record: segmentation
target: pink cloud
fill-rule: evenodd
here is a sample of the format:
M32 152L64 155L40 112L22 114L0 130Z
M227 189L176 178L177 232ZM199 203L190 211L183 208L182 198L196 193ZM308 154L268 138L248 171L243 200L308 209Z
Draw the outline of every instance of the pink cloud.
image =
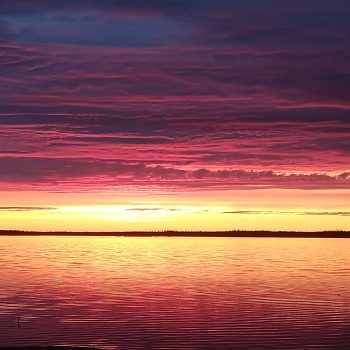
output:
M204 47L180 47L133 49L78 47L66 45L26 45L2 40L0 63L1 82L0 143L1 181L4 188L33 188L82 189L135 188L150 187L182 190L195 189L260 188L349 188L348 173L350 161L349 87L346 79L347 67L344 59L350 54L345 50L300 49L297 63L295 51L287 49L237 49L222 47L214 51ZM336 57L340 58L338 68L328 69L328 64Z

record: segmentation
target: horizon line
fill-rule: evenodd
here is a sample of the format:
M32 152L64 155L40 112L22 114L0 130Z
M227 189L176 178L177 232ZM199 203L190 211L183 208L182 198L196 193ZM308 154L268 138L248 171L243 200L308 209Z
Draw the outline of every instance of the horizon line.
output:
M310 231L288 231L252 230L238 230L216 231L184 231L170 230L148 231L37 231L15 230L0 230L0 236L12 235L15 236L75 236L118 236L141 237L221 237L263 237L308 238L350 238L350 231L338 230Z

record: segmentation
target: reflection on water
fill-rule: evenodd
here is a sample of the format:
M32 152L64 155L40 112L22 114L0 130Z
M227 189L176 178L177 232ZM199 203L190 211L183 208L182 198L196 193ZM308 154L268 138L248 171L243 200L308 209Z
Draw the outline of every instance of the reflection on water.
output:
M166 237L136 238L114 237L0 237L0 346L47 345L91 345L108 349L305 349L350 349L350 240L342 239L216 238L184 238ZM16 323L20 315L20 329Z

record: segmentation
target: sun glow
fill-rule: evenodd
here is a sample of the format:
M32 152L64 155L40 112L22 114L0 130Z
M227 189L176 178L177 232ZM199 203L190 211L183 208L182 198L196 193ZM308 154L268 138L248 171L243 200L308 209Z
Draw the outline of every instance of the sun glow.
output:
M37 231L126 231L193 230L215 231L226 230L295 230L299 231L346 230L350 230L350 209L348 200L350 192L344 190L310 191L288 190L266 190L244 191L223 191L180 193L160 193L156 194L115 192L87 193L57 193L41 192L34 195L30 192L24 193L17 193L0 192L0 200L9 204L5 207L1 207L0 213L1 229Z

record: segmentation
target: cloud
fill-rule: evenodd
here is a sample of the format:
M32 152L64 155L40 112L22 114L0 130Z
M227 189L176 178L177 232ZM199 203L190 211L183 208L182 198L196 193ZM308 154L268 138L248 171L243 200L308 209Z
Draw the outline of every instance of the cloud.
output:
M294 215L327 216L350 216L350 212L346 211L341 212L321 211L282 211L278 210L274 211L268 210L239 210L235 211L230 211L222 212L222 214L249 215Z
M19 39L32 42L51 42L132 47L161 45L177 42L192 45L235 45L273 47L328 46L333 47L349 40L349 28L348 21L350 6L347 0L338 0L330 5L329 1L321 0L316 3L295 0L283 4L274 0L261 1L251 0L218 0L214 3L210 0L106 0L92 1L80 0L60 1L50 0L44 1L35 0L29 1L19 0L15 2L4 0L0 1L0 14L12 20ZM159 36L156 32L165 34Z
M304 212L303 215L318 215L325 216L323 215L330 216L350 216L350 212L342 211L344 212Z
M20 212L31 211L44 211L51 210L55 210L58 208L48 207L0 207L0 212L3 211L7 212L10 211Z
M141 11L150 12L163 12L182 11L192 5L193 0L188 1L182 0L168 0L164 1L160 0L103 0L96 1L76 0L50 0L43 2L39 0L33 0L29 3L23 0L19 0L14 3L7 0L2 0L0 4L0 12L9 15L31 15L35 14L65 11L79 11L83 10L100 11L132 11L138 13Z
M350 178L343 173L334 175L329 173L295 173L266 171L238 170L227 169L223 170L214 170L202 168L194 170L178 167L169 167L158 165L150 165L146 162L127 162L112 160L98 160L91 158L70 159L64 158L55 159L51 158L3 157L0 161L0 181L7 187L22 189L34 188L51 189L57 191L63 191L67 189L82 189L86 191L127 188L131 186L135 189L159 189L164 188L182 191L267 188L320 189L339 188L350 188Z
M10 24L8 21L2 20L0 17L0 41L3 40L9 40L13 39L13 36L10 28Z
M164 210L161 208L128 208L125 210L132 211L155 211Z
M173 212L177 211L181 211L184 209L174 208L166 208L168 207L162 208L142 208L136 207L138 208L128 208L125 210L132 211L150 211L169 211Z
M282 3L271 0L262 3L254 0L236 1L220 0L214 3L206 0L170 1L62 1L0 1L0 178L5 188L50 188L59 190L82 187L85 191L120 188L164 188L178 191L241 188L296 188L305 189L348 188L350 156L350 87L348 3L341 0L333 4L322 0L312 4L301 1Z

